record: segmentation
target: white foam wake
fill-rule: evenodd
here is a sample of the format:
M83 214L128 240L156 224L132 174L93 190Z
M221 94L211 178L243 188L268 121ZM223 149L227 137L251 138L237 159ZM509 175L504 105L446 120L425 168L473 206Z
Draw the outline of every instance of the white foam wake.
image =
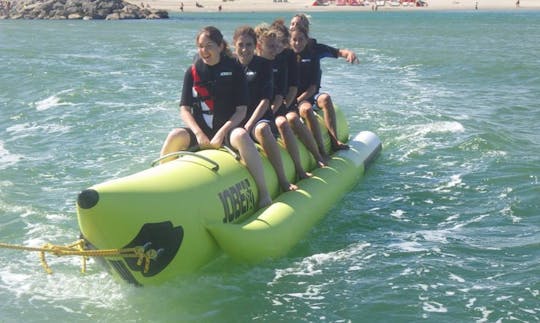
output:
M4 143L0 140L0 169L4 169L16 163L23 158L21 157L23 156L15 154L11 153L4 147Z
M48 110L48 109L60 106L73 105L72 103L62 101L62 100L61 96L64 94L69 93L73 91L72 89L69 89L61 91L60 92L54 95L48 97L42 100L35 102L36 109L37 111L41 111Z

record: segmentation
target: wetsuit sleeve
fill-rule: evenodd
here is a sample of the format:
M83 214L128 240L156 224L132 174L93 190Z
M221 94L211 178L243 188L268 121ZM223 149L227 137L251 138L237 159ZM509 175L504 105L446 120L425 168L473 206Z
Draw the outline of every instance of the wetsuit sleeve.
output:
M182 89L180 104L180 106L188 106L193 107L193 105L194 101L192 87L193 89L193 78L191 72L191 65L186 71L184 75L184 79Z
M314 47L317 57L320 59L327 57L332 58L338 58L339 56L339 49L330 46L325 44L316 43Z

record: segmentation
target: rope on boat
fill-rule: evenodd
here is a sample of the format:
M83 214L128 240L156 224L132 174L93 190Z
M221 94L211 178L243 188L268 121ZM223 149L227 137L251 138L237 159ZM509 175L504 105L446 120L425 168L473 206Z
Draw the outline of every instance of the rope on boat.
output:
M116 249L103 249L99 250L91 249L84 249L85 241L81 239L73 243L65 246L47 243L40 247L34 247L4 243L0 243L0 248L36 252L40 252L40 261L43 268L48 274L52 274L52 270L47 263L45 255L47 253L51 253L57 256L81 256L81 272L86 273L86 262L89 257L101 257L124 258L137 258L137 265L140 266L144 264L144 273L148 272L150 264L150 261L156 257L156 251L152 249L146 251L144 246L140 246L132 248Z

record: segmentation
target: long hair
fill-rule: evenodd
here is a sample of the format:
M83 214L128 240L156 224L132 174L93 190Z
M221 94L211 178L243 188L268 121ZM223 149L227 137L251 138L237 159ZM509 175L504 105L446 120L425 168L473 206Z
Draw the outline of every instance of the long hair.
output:
M208 37L219 46L223 46L223 50L222 52L226 55L230 57L232 57L232 53L228 46L228 44L224 38L223 35L219 29L213 26L207 26L202 29L199 32L196 37L196 42L197 44L199 39L202 35L206 35Z
M299 13L294 16L293 15L293 19L295 18L299 18L299 24L303 27L309 32L310 23L309 19L306 14L302 13Z

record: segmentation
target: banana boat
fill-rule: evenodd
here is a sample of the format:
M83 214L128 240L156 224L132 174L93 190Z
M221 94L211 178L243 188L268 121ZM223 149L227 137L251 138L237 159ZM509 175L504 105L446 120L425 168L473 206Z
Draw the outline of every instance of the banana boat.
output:
M215 149L196 152L177 152L178 158L174 160L125 177L97 184L79 193L77 201L77 215L82 238L90 249L110 249L143 248L146 253L153 255L145 267L135 258L103 257L103 263L116 278L139 286L160 284L180 275L192 273L211 262L224 252L236 260L252 263L284 255L321 219L336 202L358 182L368 165L377 155L381 148L381 142L375 134L364 130L349 140L350 149L337 152L332 157L327 167L311 170L314 176L297 182L300 190L279 194L279 187L273 168L262 153L266 179L273 198L273 204L263 209L256 210L258 194L254 181L249 173L233 152L225 149ZM336 108L340 141L346 141L349 136L348 128L342 112ZM295 175L293 162L286 151L282 150L282 157L288 179L293 180ZM314 169L315 162L304 146L300 145L302 162L305 169ZM325 137L326 147L330 146L329 138Z

